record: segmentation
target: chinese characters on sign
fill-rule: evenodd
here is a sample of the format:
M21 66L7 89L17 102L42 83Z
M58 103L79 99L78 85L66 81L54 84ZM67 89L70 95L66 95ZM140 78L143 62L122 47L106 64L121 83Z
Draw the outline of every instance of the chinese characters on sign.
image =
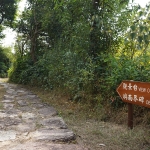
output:
M144 101L144 97L143 96L139 97L137 95L133 95L129 94L127 95L125 92L123 95L123 99L131 101L136 101L134 102L138 101L143 103ZM123 89L126 90L132 90L137 91L138 89L138 87L135 83L132 87L132 85L130 82L129 85L125 83L123 83ZM146 88L139 88L139 92L141 90L143 90L143 92L146 92Z
M124 102L136 104L142 106L144 106L150 108L150 83L141 82L129 81L123 81L118 88L117 91L120 96Z

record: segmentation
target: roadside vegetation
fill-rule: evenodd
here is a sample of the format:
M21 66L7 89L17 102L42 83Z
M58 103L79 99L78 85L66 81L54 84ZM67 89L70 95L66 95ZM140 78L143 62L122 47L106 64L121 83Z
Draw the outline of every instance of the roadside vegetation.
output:
M21 84L41 87L45 90L50 90L55 91L59 90L66 91L69 96L71 101L76 102L81 102L90 105L90 109L95 110L99 109L111 112L111 109L119 110L125 105L116 93L116 89L122 80L130 80L148 82L150 81L150 69L149 65L150 55L149 43L150 35L149 28L150 30L150 5L148 4L145 8L141 8L140 6L128 3L128 1L113 1L109 2L104 0L103 3L97 0L89 1L90 0L82 1L79 0L62 2L60 1L52 1L28 0L28 4L18 20L15 21L13 25L18 34L15 47L15 53L13 57L12 67L8 71L10 81ZM148 112L147 108L138 108L136 114L142 117L149 112ZM108 112L104 118L111 118ZM147 123L149 122L150 118L148 118Z
M2 31L7 27L8 27L12 28L13 26L13 22L16 16L17 6L17 4L18 0L10 0L12 1L7 0L5 1L1 1L0 4L0 10L1 8L0 15L0 78L4 78L8 77L8 69L10 68L12 60L12 58L13 60L11 50L13 50L9 47L2 47L1 42L1 41L5 36Z
M1 78L5 78L8 77L8 69L10 68L11 64L11 55L12 57L11 53L11 49L10 48L6 48L0 47L0 76Z
M3 105L1 101L3 99L5 92L5 90L3 86L0 86L0 109L4 108L3 107Z

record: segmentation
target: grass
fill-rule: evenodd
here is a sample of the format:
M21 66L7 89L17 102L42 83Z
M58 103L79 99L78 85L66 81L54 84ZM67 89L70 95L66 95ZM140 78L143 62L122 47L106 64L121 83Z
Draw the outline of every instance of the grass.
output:
M1 85L0 84L0 109L3 109L3 103L1 101L2 101L4 96L6 92L5 88ZM3 82L8 80L4 79L0 79L0 81L1 81Z
M118 111L106 110L106 108L102 108L102 107L98 110L92 110L89 104L83 104L71 101L68 96L67 93L61 93L61 91L47 91L37 88L30 87L29 89L31 90L40 97L43 101L51 105L56 108L59 114L65 121L70 129L73 130L76 135L78 143L87 147L91 150L150 150L150 126L147 124L143 124L143 122L137 124L135 118L135 127L131 130L127 128L127 108L125 107ZM108 117L109 115L109 119L105 119Z

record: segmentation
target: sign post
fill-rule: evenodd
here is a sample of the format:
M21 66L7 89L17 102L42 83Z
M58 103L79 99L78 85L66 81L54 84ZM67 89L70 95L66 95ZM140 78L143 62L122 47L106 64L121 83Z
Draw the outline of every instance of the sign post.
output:
M133 129L133 104L129 103L128 104L128 127L131 129Z
M122 100L123 101L128 103L128 127L133 128L133 104L150 108L150 83L144 82L128 81L122 81L122 82L117 89L117 93L118 93Z

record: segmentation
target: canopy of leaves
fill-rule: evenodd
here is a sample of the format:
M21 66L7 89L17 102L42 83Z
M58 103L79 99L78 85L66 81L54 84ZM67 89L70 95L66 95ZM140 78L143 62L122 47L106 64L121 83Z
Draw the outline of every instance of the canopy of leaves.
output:
M20 0L0 0L0 24L2 24L2 23L6 25L10 25L14 19L15 17L17 6L17 2Z
M17 5L19 1L20 0L0 0L0 39L4 38L4 34L3 36L2 31L4 30L4 26L12 27L14 19L15 19L15 17L17 9Z

